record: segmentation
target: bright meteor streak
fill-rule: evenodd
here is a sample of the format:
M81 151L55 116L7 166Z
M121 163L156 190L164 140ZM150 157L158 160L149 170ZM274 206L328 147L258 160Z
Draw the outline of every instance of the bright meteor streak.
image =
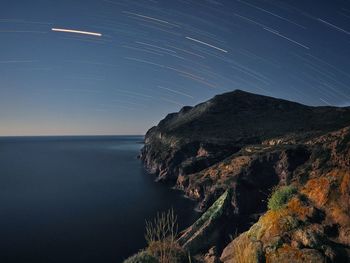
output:
M52 28L52 31L61 32L73 33L80 34L90 35L97 36L101 37L102 35L103 34L92 32L82 31L76 30L66 29L56 28Z

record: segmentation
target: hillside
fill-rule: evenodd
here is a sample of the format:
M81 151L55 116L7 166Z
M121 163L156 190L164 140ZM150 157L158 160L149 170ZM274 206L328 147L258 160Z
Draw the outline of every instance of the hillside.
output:
M151 128L146 134L145 143L140 156L148 170L156 175L157 180L172 182L177 188L182 190L190 197L198 201L198 208L205 213L195 224L183 231L179 238L179 243L199 262L345 262L350 259L350 217L349 213L350 193L350 108L324 107L311 107L284 100L238 91L219 95L208 101L193 107L185 107L178 113L170 114L155 127Z
M350 123L350 108L322 107L311 107L288 101L249 93L239 90L219 95L208 101L193 107L183 107L180 112L170 114L157 125L149 130L145 137L145 145L142 150L141 157L147 167L152 173L156 173L160 179L175 179L180 175L196 172L205 168L235 152L239 151L242 147L248 144L259 144L266 140L279 137L294 139L305 138L344 127Z

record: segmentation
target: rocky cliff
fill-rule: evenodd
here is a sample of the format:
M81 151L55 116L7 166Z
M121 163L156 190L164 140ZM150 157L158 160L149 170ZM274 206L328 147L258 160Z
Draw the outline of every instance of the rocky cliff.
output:
M148 170L156 175L158 180L173 182L176 187L182 190L190 197L198 201L198 208L207 212L192 226L183 232L179 240L191 253L197 254L197 261L219 262L347 262L349 255L350 218L349 214L350 192L350 108L324 107L311 107L288 101L237 91L219 95L208 101L193 107L184 107L180 112L170 114L155 127L151 128L146 134L144 147L140 156ZM293 186L292 196L286 196L275 190ZM268 210L267 203L279 198L284 202L277 207L271 205ZM219 200L225 200L224 205L218 210ZM210 215L211 211L215 211L215 216Z
M350 262L350 143L350 126L306 141L302 144L309 153L309 158L290 172L289 180L280 179L278 182L280 190L273 193L269 200L269 204L281 196L285 198L277 206L271 205L268 211L261 216L258 221L245 232L232 241L225 247L221 256L221 262L307 262ZM293 193L287 196L281 190L285 189L286 185L294 189ZM248 258L253 261L240 261L240 257ZM280 164L276 163L275 167L279 170Z
M145 138L145 145L142 150L141 157L149 171L156 173L159 179L170 180L176 180L179 175L185 175L200 171L209 166L240 150L244 146L251 144L260 144L264 141L271 139L277 139L281 136L286 140L297 139L300 134L304 139L306 136L338 129L350 123L349 108L320 107L309 107L296 103L236 90L237 91L219 95L208 101L193 107L184 107L177 113L170 114L157 125L148 131Z

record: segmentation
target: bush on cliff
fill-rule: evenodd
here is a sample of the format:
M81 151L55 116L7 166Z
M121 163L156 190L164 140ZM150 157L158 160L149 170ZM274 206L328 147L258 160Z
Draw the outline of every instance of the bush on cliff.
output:
M146 249L132 256L122 263L181 263L188 262L187 254L185 250L180 246L177 240L178 228L177 221L177 217L172 209L166 212L158 213L154 219L150 221L146 220L146 229L145 238L148 245Z
M176 242L172 242L169 240L164 240L162 241L154 241L150 243L147 249L148 254L149 253L156 258L157 258L159 263L182 263L187 262L185 250Z
M268 201L268 208L271 210L278 210L284 207L284 206L297 192L297 190L295 186L290 185L288 186L284 186L276 189L272 194Z
M146 221L146 232L145 237L148 244L147 252L154 257L157 258L160 263L172 263L183 262L186 257L186 253L185 252L178 243L177 239L178 229L177 221L177 217L172 209L167 212L158 213L156 217L153 221Z

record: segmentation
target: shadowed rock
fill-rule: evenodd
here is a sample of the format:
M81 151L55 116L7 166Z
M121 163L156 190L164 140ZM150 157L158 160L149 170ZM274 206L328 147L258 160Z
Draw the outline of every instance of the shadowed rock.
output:
M288 101L249 93L238 90L216 96L212 99L193 107L184 107L180 112L170 114L157 125L149 130L145 137L145 143L140 156L149 171L156 174L159 180L170 180L175 181L179 175L185 175L199 171L216 163L249 144L259 144L267 140L282 137L286 139L288 135L295 139L300 135L304 138L310 136L338 129L344 127L350 123L350 108L324 107L312 107Z
M230 191L226 191L225 193L221 195L211 207L192 225L181 233L180 237L178 241L181 246L192 253L195 253L207 250L220 239L224 225L223 223L231 216L228 214L230 205L231 195Z
M206 102L193 107L185 107L178 113L171 113L155 127L151 128L146 134L145 143L140 156L148 170L156 174L158 180L170 181L192 198L198 201L198 208L205 212L199 220L181 234L179 241L183 247L196 255L199 262L208 261L217 262L220 257L222 262L348 262L350 251L350 108L324 107L311 107L288 101L252 94L238 90L217 96ZM275 211L267 210L267 201L274 187L289 186L295 187L297 194L283 206ZM241 234L232 241L228 238Z

